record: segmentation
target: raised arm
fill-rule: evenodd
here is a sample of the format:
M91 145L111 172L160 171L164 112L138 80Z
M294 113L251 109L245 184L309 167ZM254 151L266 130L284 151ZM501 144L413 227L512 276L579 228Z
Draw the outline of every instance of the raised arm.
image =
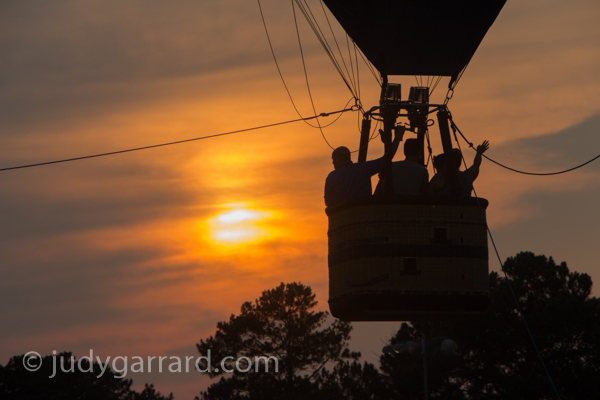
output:
M398 149L399 145L402 140L406 128L401 125L396 127L394 131L395 135L392 144L390 159L393 159Z
M482 154L486 152L489 148L489 143L486 139L482 144L477 146L476 150L476 154L473 163L471 167L467 169L473 181L478 177L479 171L480 166L482 161Z

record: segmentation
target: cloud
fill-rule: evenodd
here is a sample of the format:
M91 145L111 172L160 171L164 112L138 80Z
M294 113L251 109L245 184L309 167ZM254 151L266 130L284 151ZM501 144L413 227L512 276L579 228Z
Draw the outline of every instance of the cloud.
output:
M573 271L585 272L595 277L596 285L593 293L598 296L598 278L600 271L597 261L597 239L600 235L600 216L597 211L597 200L600 195L600 185L593 186L571 191L548 193L528 193L524 195L515 203L514 207L535 207L535 212L508 225L497 227L494 231L503 258L513 255L520 251L532 251L536 253L554 257L557 262L566 261ZM498 266L495 257L490 254L490 265Z
M573 270L597 276L600 271L594 261L597 257L597 249L594 241L599 237L600 215L597 210L597 199L600 194L600 159L581 168L561 175L551 176L527 176L504 170L488 162L484 162L485 171L481 183L495 201L491 203L488 216L492 222L491 229L503 259L520 251L531 251L553 257L558 261L567 261ZM496 160L516 169L534 172L552 172L574 167L600 154L600 113L567 128L549 134L509 141L489 150L489 156ZM499 266L493 252L490 252L490 266L496 270Z
M110 1L81 3L76 1L66 1L56 4L21 2L3 6L2 21L5 33L0 39L0 52L3 61L0 82L0 118L6 136L19 127L28 126L34 121L38 124L50 120L75 118L82 115L88 118L108 113L116 108L159 96L172 95L173 87L166 88L160 84L166 81L186 80L216 73L234 75L239 68L251 69L272 62L262 25L257 23L259 16L256 4L229 1L214 2L180 1L175 4L156 1ZM290 55L286 47L281 46L278 56L283 60ZM197 93L205 89L201 85L194 88Z
M600 53L597 48L600 41L600 26L596 23L594 15L600 14L600 4L592 0L578 0L571 3L551 2L537 0L529 2L507 2L496 21L480 45L458 86L450 107L463 130L479 135L476 140L480 141L487 137L502 141L527 136L537 136L568 127L598 112L600 89L597 72L600 68Z
M35 171L8 171L2 177L4 191L0 204L3 210L3 222L0 228L0 239L5 240L22 240L28 238L79 232L112 227L127 226L142 223L148 219L173 217L184 214L186 206L194 199L199 200L198 195L192 193L182 185L179 177L165 165L153 164L129 158L115 158L104 160L100 163L82 161L83 165L41 167Z
M59 4L44 4L25 2L6 8L4 18L8 35L4 36L0 49L7 57L4 67L12 78L8 87L24 82L50 84L57 86L123 82L131 83L146 79L207 73L219 69L251 64L256 55L255 33L261 33L259 26L248 35L247 14L229 11L233 1L211 2L182 1L176 4L142 1L119 2L113 1L84 3L66 1ZM250 15L256 7L235 3L238 10L242 6Z
M123 249L115 251L108 251L76 237L63 237L3 246L4 262L1 301L6 307L2 308L4 334L8 336L30 334L34 332L51 332L68 330L80 325L96 325L111 321L126 321L129 315L115 307L117 300L132 289L122 283L131 280L132 266L160 256L163 251L156 249Z
M92 346L107 354L182 354L201 338L214 333L216 322L238 312L241 303L282 282L300 281L313 287L321 309L327 309L327 219L323 211L323 183L331 167L330 150L317 130L298 123L154 150L0 174L0 229L3 279L1 285L3 358L38 347L70 350L81 356ZM69 0L58 3L3 2L0 17L4 29L0 42L0 128L3 147L1 167L104 152L213 134L297 118L272 60L256 2L183 0L175 2L148 0L85 2ZM508 3L475 55L450 104L454 117L471 141L492 141L489 156L518 169L547 171L571 167L598 154L599 113L598 1L582 0L568 3L539 1ZM518 176L485 162L477 186L490 201L489 218L503 258L522 250L532 250L566 260L574 270L588 270L598 276L595 249L599 161L574 172L552 178ZM278 61L295 103L303 115L312 115L289 2L261 0ZM206 239L203 224L233 202L244 202L274 215L268 226L279 234L243 247L218 247ZM351 96L301 21L302 43L316 112L340 110ZM349 113L323 132L333 146L359 144L357 113ZM378 104L379 88L366 69L360 69L361 95L366 109ZM374 329L363 329L361 350L381 347L380 341L368 339ZM161 374L158 389L168 393L180 378ZM383 153L378 139L371 143L370 158ZM402 93L415 82L408 77ZM442 82L435 96L445 94Z
M556 172L576 166L600 154L600 113L599 113L561 131L533 137L526 137L503 143L490 151L490 157L504 161L519 170L521 164L531 172ZM598 171L600 163L596 162L585 167L585 171Z

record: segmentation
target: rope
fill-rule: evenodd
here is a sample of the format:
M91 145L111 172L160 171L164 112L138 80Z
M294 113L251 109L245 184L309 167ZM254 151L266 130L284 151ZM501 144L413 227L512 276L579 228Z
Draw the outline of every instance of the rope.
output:
M542 176L548 176L561 174L569 172L575 170L584 166L594 161L600 157L599 155L583 163L571 168L565 170L554 172L542 173L528 172L519 170L509 167L494 160L484 154L482 154L483 157L495 164L501 167L514 172L527 175ZM470 148L475 149L473 143L469 142L460 130L452 120L451 116L450 118L451 126L456 136L457 131L463 139L468 144Z
M356 62L356 78L354 75L354 71L352 67L352 76L350 76L345 60L341 51L336 37L331 26L328 16L322 1L321 2L321 7L330 30L347 73L348 73L348 77L345 76L339 63L335 57L332 50L327 41L319 25L306 0L304 0L304 5L300 2L303 0L292 0L295 1L314 33L320 43L344 82L355 98L356 102L360 102L360 88L358 85L358 62ZM378 83L381 87L381 82L370 63L359 50L360 55ZM356 44L353 42L355 53L356 57ZM352 59L351 54L350 56L350 62ZM346 32L347 41L348 40L348 36ZM351 81L353 85L350 84Z
M558 400L562 400L549 371L539 350L519 302L512 285L511 280L506 271L502 262L490 228L486 221L486 228L498 260L514 301L520 316L522 320L534 349L550 383L555 393ZM481 213L485 220L485 214L481 205L474 186L473 187L473 193L477 201ZM467 166L464 156L461 157L466 170ZM455 137L458 147L462 154L459 141Z
M352 64L352 59L351 54L349 58L351 74L348 70L345 60L342 54L341 50L326 12L324 5L322 1L320 1L321 7L330 31L333 38L339 54L345 70L349 80L353 83L353 92L355 97L359 97L358 93L358 89L356 79L354 75L354 70ZM310 8L305 1L306 6L310 11Z
M331 122L326 125L321 125L321 128L325 128L331 126L341 118L342 114L340 114ZM345 110L353 99L354 101L354 98L350 98L347 102L344 107ZM357 106L354 106L349 109L353 111L355 111L359 109L355 107ZM312 127L314 127L315 126L308 124Z
M274 61L280 77L287 93L293 106L293 107L300 118L303 118L296 105L293 99L290 91L286 83L278 63L270 38L261 5L260 0L257 0L263 24L269 45Z
M356 88L357 97L360 99L361 95L360 84L359 68L357 51L356 50L356 46L354 46L354 63L353 61L352 52L350 46L349 36L346 33L346 41L349 58L350 66L352 73L352 79L354 80ZM355 72L355 65L356 67L356 75Z
M366 145L364 147L360 147L357 149L350 152L351 153L357 153L364 148L368 147L368 144L374 139L379 136L379 129L378 129L381 124L381 121L376 121L375 126L373 129L373 132L371 133Z
M298 109L294 101L290 91L286 83L278 63L270 38L261 5L260 0L258 0L258 4L261 17L267 38L273 59L275 63L279 75L286 91L289 97L294 109L299 117L303 119L306 124L314 128L320 128L327 127L331 125L336 122L339 117L335 120L328 124L323 126L318 125L316 126L311 124L307 122ZM316 112L313 106L313 112L317 113ZM353 95L353 99L357 99ZM347 106L349 102L345 105Z
M451 78L446 96L446 97L443 104L447 106L448 102L452 99L454 93L454 89L455 89L459 81L462 77L468 65L468 63L467 63L457 76L458 77L454 80Z
M292 0L292 4L295 2L298 6L318 40L329 57L340 76L354 97L356 98L356 94L348 81L343 73L340 66L332 52L325 38L317 24L315 19L310 17L304 6L301 4L299 0ZM295 7L294 9L294 18L296 22L295 11ZM312 15L309 7L308 9ZM297 22L296 27L297 29Z
M431 88L429 93L430 99L433 94L433 93L437 87L442 78L442 76L438 76L434 83L432 88ZM433 81L432 82L433 84Z
M294 0L292 0L292 6L294 19L298 41L302 62L306 84L311 104L314 113L316 114L316 111L309 83L307 71L304 57L303 52L299 31L294 4ZM335 148L330 144L325 135L323 131L319 120L317 119L316 121L324 141L331 149Z
M1 167L0 172L4 171L20 169L40 166L61 163L81 160L112 155L166 146L184 143L206 139L238 133L261 129L288 124L305 120L314 119L320 117L325 117L334 114L343 113L349 111L354 111L354 108L347 108L345 109L327 113L323 113L311 117L292 120L243 129L222 133L170 142L146 146L122 150L77 157L31 164L2 168Z
M376 72L372 64L366 59L364 55L360 49L358 49L359 50L358 52L363 60L363 61L370 71L372 75L380 87L382 86L382 82L381 78ZM355 43L353 41L355 48L357 47Z
M432 148L431 147L430 138L428 129L426 129L425 134L426 140L427 138L428 157L427 162L425 166L427 168L429 164L429 162L433 160Z

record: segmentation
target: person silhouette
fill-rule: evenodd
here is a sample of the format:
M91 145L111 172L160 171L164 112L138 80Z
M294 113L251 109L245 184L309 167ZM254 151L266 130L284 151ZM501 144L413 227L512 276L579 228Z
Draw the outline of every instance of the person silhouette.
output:
M400 195L422 195L426 193L427 187L429 180L429 175L427 170L422 164L422 156L420 144L417 139L406 139L404 147L405 160L392 162L394 193Z
M459 195L463 197L470 197L473 189L473 183L478 177L482 160L482 156L489 148L489 143L486 139L481 145L477 146L476 153L472 166L463 171L459 171L462 160L462 152L458 149L452 149L450 156L443 154L434 157L434 166L437 172L428 184L427 191L428 194L448 196L452 195L452 191L450 181L450 174L456 174L459 188Z
M363 162L353 163L351 159L351 154L349 148L342 146L333 150L332 155L332 162L334 166L334 170L330 172L325 181L325 190L324 197L326 206L329 207L344 201L355 197L368 196L372 195L371 177L380 172L382 167L385 156L377 159ZM402 136L397 134L392 143L390 158L393 158Z

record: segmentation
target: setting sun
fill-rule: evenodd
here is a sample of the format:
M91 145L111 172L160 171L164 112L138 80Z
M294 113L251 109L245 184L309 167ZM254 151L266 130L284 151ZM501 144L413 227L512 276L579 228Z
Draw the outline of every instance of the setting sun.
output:
M13 382L27 389L43 381L64 391L63 378L50 379L53 360L64 378L79 378L81 363L59 360L62 353L103 362L103 375L84 373L100 383L107 378L119 385L162 399L261 397L243 392L248 378L269 384L262 397L275 397L281 382L269 357L243 372L249 364L240 357L240 371L226 372L217 353L233 357L234 369L239 352L213 347L211 373L193 365L200 355L197 343L211 337L264 292L293 283L311 288L317 313L329 311L329 299L343 298L329 292L329 260L334 266L332 286L367 297L375 291L398 284L379 267L406 250L416 254L395 264L406 286L431 269L420 260L426 248L396 246L379 232L358 244L359 224L349 225L343 248L329 242L330 228L324 197L325 180L335 168L331 156L335 148L347 146L353 163L382 159L389 137L401 138L395 127L408 124L392 162L405 160L404 143L416 137L424 154L430 181L436 174L431 157L460 146L465 162L460 175L473 165L477 152L468 145L490 141L475 182L476 195L489 200L486 215L488 253L466 245L456 229L470 227L461 216L447 228L438 224L427 231L440 256L469 256L466 274L455 279L462 285L470 280L472 260L485 261L499 284L506 261L523 252L551 257L565 280L566 269L587 278L577 297L599 303L600 165L600 0L555 1L306 1L141 1L94 0L51 2L15 1L1 3L0 65L0 238L0 369L28 375ZM348 351L363 354L350 374L335 361L294 374L294 396L304 398L303 387L316 397L357 396L387 398L393 383L380 377L384 348L392 338L408 340L401 321L353 322ZM474 332L482 337L496 329L508 361L511 348L540 388L512 380L507 390L522 388L537 397L551 397L552 385L542 383L542 363L522 357L532 353L519 336L508 336L518 321L509 302L490 300L492 306L506 306L507 317L478 323L473 315L464 321L483 330L451 329L459 350L448 361L416 354L407 366L407 395L423 393L423 360L439 378L429 380L433 396L438 381L454 396L478 397L477 389L506 399L489 384L433 370L446 364L453 372L479 373L457 364L474 347L467 334ZM582 398L585 388L600 388L600 381L579 362L587 348L600 360L600 321L588 332L574 330L583 312L561 319L560 313L533 313L525 290L517 296L533 319L532 330L563 398ZM348 34L327 6L342 11L353 5L365 9L340 19L353 24ZM477 18L478 10L495 10L505 4L497 17ZM399 222L378 206L383 226ZM588 373L591 383L576 380L573 370ZM4 398L6 374L0 373L0 400ZM471 35L468 30L484 22L492 25ZM598 341L586 344L577 336L580 332ZM307 370L318 371L318 379L304 379ZM371 193L380 181L377 172L371 178ZM414 327L414 339L424 344L422 333ZM267 375L253 367L272 364ZM583 343L572 352L562 344ZM511 271L527 263L509 261ZM574 353L572 366L561 351ZM565 329L550 338L551 326ZM320 39L335 47L324 52ZM380 255L368 264L369 251ZM341 268L343 260L359 267ZM305 351L315 353L310 339ZM324 328L336 319L330 313ZM40 370L27 373L25 364ZM600 372L600 361L589 366ZM408 10L421 10L409 18Z
M216 219L224 224L232 224L248 220L255 220L261 217L259 213L247 210L241 209L238 209L226 212L219 215Z
M251 243L271 235L270 231L264 227L264 222L268 219L272 217L272 213L258 210L253 210L246 208L242 205L236 204L234 208L223 212L214 217L207 220L210 238L213 243L221 245L237 245Z

